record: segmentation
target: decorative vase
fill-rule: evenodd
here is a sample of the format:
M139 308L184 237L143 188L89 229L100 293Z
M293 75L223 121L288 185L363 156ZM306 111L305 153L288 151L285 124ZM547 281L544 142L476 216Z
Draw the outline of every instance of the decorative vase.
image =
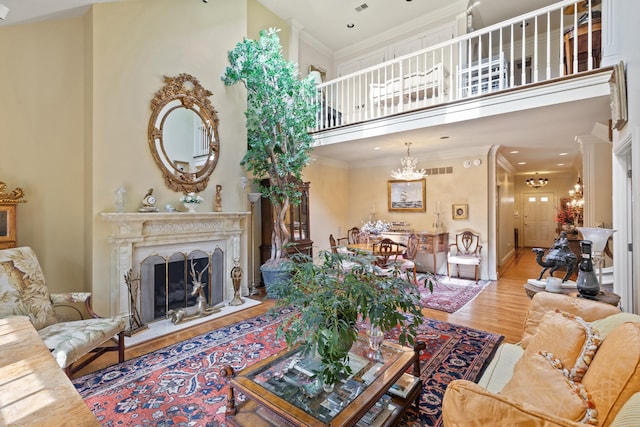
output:
M187 209L187 211L191 213L196 212L196 209L199 204L198 203L186 202L182 202L183 206Z
M384 338L384 334L381 329L377 326L371 325L369 330L367 334L368 334L369 345L372 350L376 351L380 350L381 344Z

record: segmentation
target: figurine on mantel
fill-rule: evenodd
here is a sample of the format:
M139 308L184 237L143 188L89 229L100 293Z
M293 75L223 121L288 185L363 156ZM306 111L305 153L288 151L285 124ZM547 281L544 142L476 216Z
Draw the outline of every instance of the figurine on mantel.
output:
M142 205L139 209L139 212L158 212L158 208L155 206L156 200L155 196L153 196L153 188L150 188L145 195L142 200Z
M218 184L217 186L216 184L215 203L215 212L222 212L222 193L221 195L222 190L222 186Z

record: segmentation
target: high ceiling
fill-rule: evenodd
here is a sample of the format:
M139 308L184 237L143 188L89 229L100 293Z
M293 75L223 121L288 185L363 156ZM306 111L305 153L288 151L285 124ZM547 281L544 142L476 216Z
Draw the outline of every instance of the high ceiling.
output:
M518 173L547 172L551 173L571 168L579 150L574 136L590 134L596 122L607 122L609 113L608 98L601 97L594 100L520 112L376 138L359 140L357 144L343 143L316 149L318 155L345 161L359 162L368 159L398 158L404 153L404 142L413 141L412 152L416 154L448 149L499 144L503 146L501 152L512 164ZM425 15L436 14L450 16L470 8L475 28L490 25L556 2L552 0L531 0L523 1L501 0L325 0L257 0L283 19L297 22L305 33L334 53L351 45L365 46L388 31L417 27ZM0 22L0 27L9 25L76 16L85 13L90 4L104 2L108 0L0 0L10 10L6 19ZM216 7L212 1L202 7ZM352 29L346 28L349 23L356 25ZM569 153L563 157L559 153ZM444 135L449 139L440 139ZM523 160L527 164L519 165Z

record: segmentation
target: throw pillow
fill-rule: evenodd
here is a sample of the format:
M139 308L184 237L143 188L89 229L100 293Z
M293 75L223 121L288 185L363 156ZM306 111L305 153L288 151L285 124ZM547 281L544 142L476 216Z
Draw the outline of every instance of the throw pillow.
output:
M598 331L580 317L558 310L555 311L547 312L540 323L536 333L532 338L524 353L523 357L517 364L523 363L524 359L540 352L550 353L560 360L570 380L580 382L590 363L600 343Z
M521 345L525 350L536 331L541 320L547 312L557 309L574 314L589 322L606 317L613 314L620 313L620 309L609 304L589 300L566 295L547 292L540 292L535 294L529 307L525 321L523 335Z
M594 409L594 405L583 384L575 383L565 376L563 370L562 363L546 352L545 354L535 354L523 358L521 363L516 366L513 377L499 393L513 400L528 405L555 416L583 423L597 425L597 413Z
M447 386L442 405L442 414L444 426L448 427L459 426L516 426L539 427L576 427L576 422L558 417L553 413L547 412L526 403L516 401L501 394L495 394L470 381L464 380L454 380Z
M640 391L640 323L625 323L611 332L603 342L596 354L582 382L591 392L598 409L599 415L602 425L606 426L610 424L618 412L632 395Z

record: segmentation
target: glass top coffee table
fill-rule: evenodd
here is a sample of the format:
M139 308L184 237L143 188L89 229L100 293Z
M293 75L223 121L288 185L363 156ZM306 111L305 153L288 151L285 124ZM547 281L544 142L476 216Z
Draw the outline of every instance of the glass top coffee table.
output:
M223 375L230 377L225 421L232 425L257 427L264 426L386 426L393 425L413 402L418 403L422 386L419 376L419 352L427 347L423 342L417 342L413 349L384 341L378 351L370 350L366 335L361 334L349 353L349 362L353 373L336 383L331 391L325 391L318 374L320 367L319 360L301 356L301 351L296 348L284 350L236 374L230 366L223 367ZM249 398L236 406L235 392L241 392ZM406 372L413 366L412 375Z

